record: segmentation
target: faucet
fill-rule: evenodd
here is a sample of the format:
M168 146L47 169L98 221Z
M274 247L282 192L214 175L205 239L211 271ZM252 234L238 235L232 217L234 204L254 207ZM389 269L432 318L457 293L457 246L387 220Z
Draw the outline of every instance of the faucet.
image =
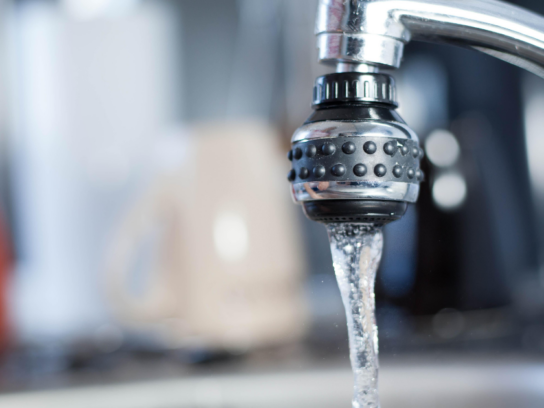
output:
M516 65L544 78L544 18L521 8L496 0L319 0L316 31L320 62L336 67L336 72L317 78L313 96L313 114L293 135L289 158L293 164L288 176L294 200L302 205L307 218L321 223L358 222L382 225L401 218L407 210L408 204L416 202L424 175L419 166L423 155L417 134L409 128L396 111L396 91L394 78L381 70L400 68L405 45L412 40L457 45L471 48Z

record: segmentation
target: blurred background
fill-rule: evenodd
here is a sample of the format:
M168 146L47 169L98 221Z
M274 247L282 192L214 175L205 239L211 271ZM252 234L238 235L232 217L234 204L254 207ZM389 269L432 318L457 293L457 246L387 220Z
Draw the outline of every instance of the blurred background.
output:
M331 69L318 64L313 28L318 0L2 0L0 10L0 407L208 408L349 407L352 387L344 312L334 275L325 228L304 219L301 208L292 204L286 179L291 134L309 115L313 80ZM426 151L424 183L419 201L402 220L386 227L385 251L377 282L377 309L380 334L382 406L387 407L544 407L544 81L476 51L416 43L408 45L402 69L394 73L398 83L401 115L420 136ZM515 3L544 14L542 0L520 0Z

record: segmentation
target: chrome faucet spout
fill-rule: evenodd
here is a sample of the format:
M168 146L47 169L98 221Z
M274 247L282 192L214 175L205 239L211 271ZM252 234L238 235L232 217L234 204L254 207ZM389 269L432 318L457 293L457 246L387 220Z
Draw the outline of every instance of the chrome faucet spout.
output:
M353 222L384 224L402 217L409 203L416 203L424 176L421 166L422 152L417 136L404 122L395 110L397 106L395 82L393 78L381 72L381 68L399 68L405 45L412 40L453 44L473 48L524 68L544 78L544 17L497 0L320 0L317 19L316 31L321 62L336 65L336 73L318 78L314 88L314 112L302 127L295 132L289 157L293 166L288 176L294 200L303 205L305 213L310 219L324 223Z
M438 42L470 47L521 67L544 78L544 17L498 0L320 0L316 29L320 51L319 55L321 62L337 64L341 63L357 64L361 63L389 68L398 68L401 63L404 45L410 41Z

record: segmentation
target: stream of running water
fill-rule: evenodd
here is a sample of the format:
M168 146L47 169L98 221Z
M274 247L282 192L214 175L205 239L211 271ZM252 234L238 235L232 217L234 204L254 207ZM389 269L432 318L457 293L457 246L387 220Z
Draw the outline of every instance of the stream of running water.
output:
M335 272L345 308L347 320L350 349L350 358L354 376L354 385L353 408L379 408L378 381L379 364L378 359L378 335L375 314L375 300L374 289L376 274L382 254L383 242L383 236L381 228L368 224L349 224L340 223L327 225Z

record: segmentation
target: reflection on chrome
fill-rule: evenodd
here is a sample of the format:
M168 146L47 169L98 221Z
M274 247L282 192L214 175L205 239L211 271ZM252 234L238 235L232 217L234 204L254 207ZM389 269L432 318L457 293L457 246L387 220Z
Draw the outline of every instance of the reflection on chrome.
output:
M320 0L316 29L320 51L319 56L321 61L332 63L363 63L393 68L398 68L401 62L404 45L411 40L430 42L439 42L470 47L521 67L544 77L544 17L502 1L490 0L377 0L373 1L361 0Z
M382 121L372 120L373 121L352 122L330 121L315 122L307 124L297 129L292 138L292 143L308 140L328 138L343 136L347 137L356 136L397 138L418 141L418 136L407 126L400 122Z
M398 182L349 181L339 182L319 182L298 183L293 185L292 190L293 199L297 202L316 200L347 199L368 199L394 201L402 201L412 203L416 203L419 192L419 185L410 183Z

